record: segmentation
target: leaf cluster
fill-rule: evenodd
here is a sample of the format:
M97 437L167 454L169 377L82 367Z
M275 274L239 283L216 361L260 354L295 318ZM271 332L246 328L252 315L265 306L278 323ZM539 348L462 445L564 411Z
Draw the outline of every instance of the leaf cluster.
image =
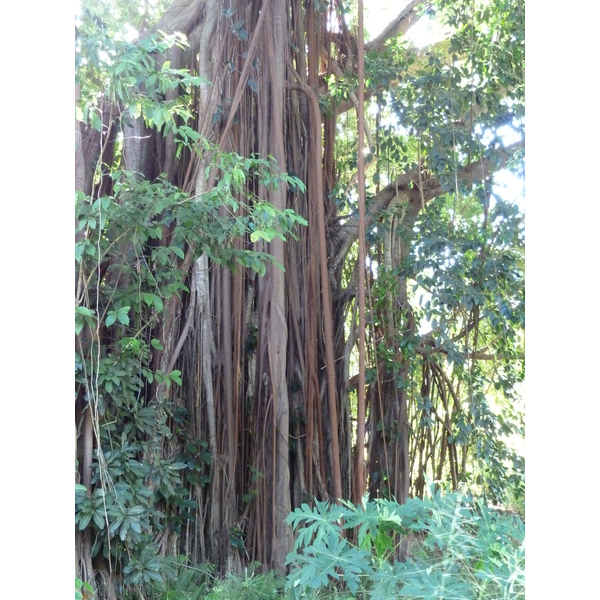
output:
M158 333L172 301L189 292L182 266L187 252L194 258L204 253L225 266L241 265L262 274L272 258L267 252L252 250L253 238L267 240L293 234L292 227L307 222L290 210L281 211L256 197L253 190L260 186L293 185L302 190L304 185L296 178L279 172L272 159L244 158L232 153L219 154L209 147L218 176L215 186L200 198L192 198L161 176L153 182L138 179L137 174L120 169L112 170L113 195L93 199L80 193L76 197L76 217L80 236L75 249L78 282L75 330L77 336L76 381L83 392L84 411L93 411L99 424L99 445L92 464L92 490L79 486L76 495L76 525L80 531L90 530L95 540L91 555L112 555L121 565L125 585L139 586L164 581L167 565L157 553L152 539L169 523L171 530L179 531L185 521L194 519L198 504L191 499L190 486L208 484L211 458L205 441L188 439L186 412L167 400L166 389L183 384L181 370L165 372L155 367L165 349ZM179 455L165 457L161 447L174 436L181 436Z
M293 598L325 597L333 588L341 595L349 591L353 597L368 598L518 598L524 596L524 525L519 518L492 510L482 501L456 492L444 494L430 483L429 497L423 500L415 497L402 505L390 500L365 498L361 507L346 502L338 506L315 502L314 508L304 505L293 512L287 519L297 533L295 550L287 556L291 571L285 587ZM348 541L354 530L356 543ZM405 555L398 559L400 547Z
M260 563L252 563L244 569L243 574L228 573L224 579L215 582L210 592L206 596L206 600L274 600L282 597L282 593L284 586L284 581L272 571L262 572Z
M85 125L103 133L108 124L103 116L103 106L107 101L111 105L114 117L119 115L122 126L131 128L136 119L142 118L147 127L153 127L165 134L174 134L178 158L184 147L192 148L200 136L193 126L192 94L194 89L210 82L184 69L173 69L169 60L164 59L165 52L175 46L186 48L188 43L185 37L177 33L169 35L159 31L132 42L114 34L95 13L93 7L85 10L78 21L76 41L76 77L80 84L81 99L76 108L76 118ZM166 99L167 91L178 89L176 100Z

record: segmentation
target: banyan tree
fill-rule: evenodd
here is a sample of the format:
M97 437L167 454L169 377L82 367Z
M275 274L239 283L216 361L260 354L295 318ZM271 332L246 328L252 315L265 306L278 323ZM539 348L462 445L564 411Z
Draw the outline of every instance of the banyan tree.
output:
M517 182L524 173L524 13L520 0L443 0L400 2L397 15L375 36L361 23L356 3L343 0L187 0L138 3L115 0L84 1L76 23L76 482L76 567L83 580L103 575L108 596L116 596L120 582L144 581L161 570L161 557L182 555L195 564L207 562L235 572L252 560L282 571L294 537L284 518L303 502L382 496L402 501L423 493L427 479L476 489L498 503L520 501L524 464L509 442L522 428L518 383L523 380L524 285L523 224ZM438 36L421 42L411 32L427 23L437 23Z

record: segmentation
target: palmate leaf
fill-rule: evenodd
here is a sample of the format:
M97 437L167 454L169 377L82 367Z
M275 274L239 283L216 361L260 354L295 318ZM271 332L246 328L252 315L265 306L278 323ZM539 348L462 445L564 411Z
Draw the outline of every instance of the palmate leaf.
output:
M308 546L313 540L316 542L331 537L334 539L339 537L341 530L340 519L346 515L347 511L344 507L336 505L331 506L328 502L320 502L315 499L315 507L311 508L308 504L304 503L286 518L286 523L290 525L295 530L301 527L303 520L305 522L304 526L300 529L295 544L296 551L304 546Z
M400 597L399 593L400 587L400 583L394 571L394 565L388 561L383 561L372 575L371 580L374 585L370 592L370 598L377 600L394 600Z
M472 585L468 582L461 579L457 573L446 573L438 564L437 567L431 567L424 569L410 569L404 576L399 578L404 584L401 589L401 597L426 598L444 600L463 600L474 597L474 590Z
M320 540L305 549L303 554L291 553L288 557L288 563L293 562L299 566L299 577L298 582L292 580L291 586L296 587L317 589L321 587L327 587L332 580L343 581L354 595L358 589L361 576L374 574L371 564L371 556L370 552L363 551L348 544L347 540L338 536L336 540L333 536L325 540Z

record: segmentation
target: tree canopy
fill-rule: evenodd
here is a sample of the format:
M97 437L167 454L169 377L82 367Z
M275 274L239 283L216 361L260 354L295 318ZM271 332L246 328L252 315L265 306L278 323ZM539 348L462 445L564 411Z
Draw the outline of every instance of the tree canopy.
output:
M524 378L524 227L521 197L524 172L524 8L521 0L416 0L400 3L398 15L376 36L363 35L356 2L341 0L179 0L138 3L121 0L83 0L76 20L75 151L76 219L76 565L83 580L96 582L102 573L107 598L117 597L119 585L138 586L164 579L175 555L233 572L254 561L282 571L295 543L288 516L303 503L347 500L424 498L429 479L452 490L468 490L496 505L524 511L524 461L513 441L524 435L520 385ZM440 24L444 37L416 46L410 31L427 20Z

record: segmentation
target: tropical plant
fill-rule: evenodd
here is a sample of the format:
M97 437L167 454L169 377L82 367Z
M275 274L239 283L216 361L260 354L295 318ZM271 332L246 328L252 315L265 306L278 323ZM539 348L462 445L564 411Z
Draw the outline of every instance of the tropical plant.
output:
M272 571L264 572L260 571L261 566L257 563L249 565L242 574L238 575L229 572L225 578L215 583L211 591L206 597L207 600L274 600L282 597L285 582Z
M87 582L83 582L81 579L77 578L75 580L75 600L85 600L90 597L94 594L94 588Z
M333 594L349 594L354 598L514 599L524 597L524 524L518 516L491 509L483 501L458 492L444 494L429 483L427 499L414 498L401 505L386 499L364 500L360 507L348 502L338 505L315 502L313 509L305 504L289 516L288 520L296 532L295 550L288 555L287 562L292 567L285 586L294 598L321 598Z
M200 600L206 598L215 581L214 575L215 567L209 563L193 566L188 564L188 560L182 555L169 560L167 575L164 581L156 582L143 587L144 595L148 600ZM132 598L139 597L140 588L134 588L130 594Z

